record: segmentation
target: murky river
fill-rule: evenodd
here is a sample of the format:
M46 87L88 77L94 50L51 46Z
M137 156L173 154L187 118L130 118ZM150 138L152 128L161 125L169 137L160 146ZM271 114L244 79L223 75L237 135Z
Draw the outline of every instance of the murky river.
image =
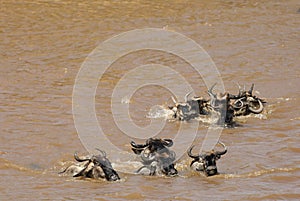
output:
M7 200L200 200L298 200L300 196L300 112L300 67L300 24L299 1L254 1L250 0L224 1L82 1L61 0L45 1L17 0L13 1L4 0L0 1L0 99L0 143L0 200ZM205 49L214 61L221 75L226 90L234 93L238 91L236 83L249 87L255 82L255 93L268 102L266 109L262 115L239 119L240 127L222 130L221 140L228 146L228 153L218 161L219 175L208 178L189 169L190 158L184 154L177 163L180 176L171 178L142 176L128 173L129 166L117 161L123 152L130 152L130 137L121 132L113 121L111 109L111 95L116 84L128 70L140 65L152 63L165 65L173 68L189 81L199 96L206 96L206 88L201 78L189 65L173 55L151 50L141 51L124 56L111 65L100 81L96 92L95 107L100 125L109 140L123 151L111 157L113 164L120 170L121 181L112 183L103 181L85 180L56 174L73 160L73 153L77 151L82 154L87 153L78 135L74 124L72 112L72 94L76 76L85 59L101 42L123 32L143 28L163 28L181 33L195 41ZM137 91L129 101L131 118L138 125L144 126L149 124L148 112L153 105L171 105L170 92L158 86L145 86ZM156 137L173 138L177 131L179 122L166 121L165 129ZM201 144L208 125L200 124L195 144ZM179 143L178 148L186 149L187 145ZM188 122L187 126L200 122Z

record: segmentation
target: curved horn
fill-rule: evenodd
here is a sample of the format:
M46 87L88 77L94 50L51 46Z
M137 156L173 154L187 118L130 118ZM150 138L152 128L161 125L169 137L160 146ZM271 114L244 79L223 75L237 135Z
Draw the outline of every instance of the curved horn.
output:
M96 147L96 151L97 149L104 158L106 157L106 152L97 148Z
M215 97L217 95L215 94L214 94L212 90L213 90L213 89L216 85L218 83L216 83L213 85L212 86L208 91L209 95Z
M77 154L77 152L75 152L74 155L75 160L79 161L77 162L82 162L86 161L91 160L91 157L87 156L89 157L79 157Z
M225 144L220 141L217 143L220 144L223 146L224 150L225 151L218 151L217 150L216 155L222 156L220 155L223 155L227 153L227 148Z
M192 91L188 92L185 96L185 102L189 101L188 100L188 96L194 91Z
M216 84L216 82L208 91L208 93L210 97L210 103L213 108L217 107L215 106L216 94L215 95L212 91Z
M139 149L144 148L148 146L148 142L147 144L137 144L133 141L130 142L132 143L130 143L132 147Z
M191 146L187 152L188 156L195 159L199 159L200 155L194 155L192 154L192 150L194 147L193 145L192 148Z
M245 106L244 105L244 104L242 100L241 101L242 98L238 99L232 104L233 107L239 109ZM240 106L237 106L237 103L240 103Z
M257 100L259 104L259 108L258 109L252 108L254 107L249 106L249 110L254 113L257 114L261 113L263 111L264 107L262 103L258 98Z
M175 105L177 104L176 100L175 99L172 95L171 98Z
M168 146L166 147L171 147L173 145L173 141L170 139L164 139L163 141L163 145Z

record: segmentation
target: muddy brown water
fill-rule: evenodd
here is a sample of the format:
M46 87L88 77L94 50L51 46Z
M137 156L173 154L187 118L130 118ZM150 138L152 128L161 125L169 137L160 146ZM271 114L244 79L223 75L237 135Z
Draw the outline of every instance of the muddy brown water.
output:
M0 56L0 98L1 145L0 152L0 200L7 200L146 200L298 200L300 196L300 162L299 158L300 128L299 101L300 91L300 56L300 18L298 1L182 1L72 1L65 0L49 1L14 1L2 0L0 8ZM87 55L103 41L125 31L150 27L170 29L183 34L197 42L209 53L220 72L227 91L237 92L236 82L249 86L255 82L255 93L269 102L263 115L240 119L241 127L223 130L221 139L228 147L228 153L218 161L220 175L207 178L190 170L188 157L184 155L178 162L179 176L173 178L140 176L121 172L122 181L113 183L103 181L85 180L58 176L57 172L73 160L73 152L87 153L76 132L72 114L72 92L76 76ZM130 150L129 144L130 138L126 136L111 122L110 99L112 91L118 81L130 68L147 63L161 63L173 67L189 80L200 96L205 94L206 88L201 79L186 64L170 55L154 51L142 51L122 58L113 64L102 80L105 87L97 89L95 106L99 120L108 138L125 152ZM135 93L130 104L131 115L136 124L147 125L150 119L145 117L152 105L170 103L170 92L156 86L142 88ZM176 131L178 122L167 122L161 137L171 137ZM200 144L208 126L200 125L197 138ZM187 145L177 145L185 149ZM111 161L120 166L117 161Z

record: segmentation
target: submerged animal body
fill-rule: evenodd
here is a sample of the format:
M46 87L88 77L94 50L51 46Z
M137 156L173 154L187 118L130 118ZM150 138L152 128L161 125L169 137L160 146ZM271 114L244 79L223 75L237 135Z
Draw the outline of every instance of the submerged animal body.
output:
M209 100L207 100L201 97L193 97L190 99L188 98L190 94L189 92L185 97L185 101L183 102L177 102L174 97L172 97L173 103L174 101L175 106L170 106L169 109L173 111L174 114L173 117L182 121L186 121L199 117L199 115L207 115L209 112L208 106Z
M208 91L208 93L210 97L210 113L216 113L218 116L218 120L217 124L222 125L231 125L233 124L233 120L234 114L232 106L228 103L230 103L230 98L228 93L213 93L213 89L215 85L213 85Z
M234 122L233 118L237 116L243 116L251 114L251 113L258 114L262 112L264 108L265 101L253 95L253 89L254 85L253 83L249 91L243 90L239 87L239 95L234 95L227 93L213 93L214 84L208 91L210 97L209 99L205 99L201 97L194 97L190 99L187 97L191 94L189 92L185 97L185 102L176 102L172 96L172 99L175 105L173 106L169 106L169 109L174 113L173 117L177 119L182 121L186 121L197 118L201 115L214 115L218 117L217 124L226 125L232 125Z
M229 94L230 104L232 107L234 111L234 116L244 116L248 115L252 113L254 114L258 114L262 112L264 109L264 105L266 102L266 101L262 99L257 97L258 96L253 95L253 91L254 85L253 83L251 87L247 92L245 89L243 91L239 85L239 91L238 95L233 95Z
M224 143L220 142L219 142L224 148L224 150L222 151L217 151L211 150L213 151L203 153L196 155L192 154L193 145L187 152L189 157L193 158L193 160L190 165L194 170L204 172L206 176L212 176L218 174L217 165L216 166L216 161L221 158L221 156L227 153L227 149Z
M151 138L147 140L145 144L136 144L133 140L131 143L132 148L133 152L141 157L142 163L144 165L135 172L140 173L143 169L149 170L147 174L151 175L155 175L157 173L161 173L167 176L174 176L178 174L178 172L175 167L174 161L176 156L174 151L169 150L168 147L170 147L173 145L173 141L170 139L161 139Z
M66 168L64 171L60 172L60 174L64 173L68 173L72 174L73 177L84 177L97 179L102 178L106 179L108 181L115 181L120 179L119 175L118 174L113 168L109 160L107 159L106 154L104 151L97 149L101 153L97 155L90 155L82 157L79 157L76 152L74 155L75 160L79 163L77 163L72 165Z

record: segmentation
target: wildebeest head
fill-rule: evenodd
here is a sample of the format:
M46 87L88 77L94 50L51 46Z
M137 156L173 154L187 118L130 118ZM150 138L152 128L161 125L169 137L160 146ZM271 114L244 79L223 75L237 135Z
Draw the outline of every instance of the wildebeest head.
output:
M210 104L213 109L218 111L223 110L225 110L226 112L227 106L227 97L226 95L228 94L224 93L225 94L219 93L217 94L213 93L213 89L216 85L215 83L208 91L208 93L210 97Z
M190 92L185 95L185 101L183 102L177 102L173 96L171 97L175 105L174 107L169 107L174 113L174 117L179 119L180 120L189 120L195 118L199 116L199 114L207 114L206 105L208 102L208 101L201 97L196 97L188 98L191 93L192 92Z
M208 176L210 176L218 174L217 165L216 166L216 161L221 158L221 156L225 154L227 151L227 149L225 145L221 142L219 142L224 148L224 150L222 151L216 151L212 150L211 152L204 153L196 155L192 154L193 145L188 151L188 153L189 157L193 158L193 160L190 165L190 166L196 168L194 169L198 171L202 171Z
M169 146L170 148L173 144L173 141L170 139L165 139L149 138L146 142L145 144L136 144L133 140L131 143L132 149L134 153L141 156L142 162L144 166L140 168L137 172L139 172L141 169L146 168L150 169L150 175L154 175L156 171L157 167L164 175L170 176L177 175L177 171L174 164L175 158L176 157L175 152L168 149Z
M252 84L250 89L247 92L244 85L244 89L241 89L240 85L238 85L239 89L239 91L238 95L235 95L229 94L230 104L233 108L234 110L235 116L246 115L250 114L251 113L258 114L262 112L264 108L264 103L266 103L266 101L255 96L253 93L254 84Z
M101 153L97 155L92 155L79 157L76 152L74 155L75 160L82 163L78 164L72 165L66 168L62 173L65 172L72 172L74 177L82 176L85 177L98 179L96 178L104 178L108 181L115 181L120 179L119 175L118 174L113 168L110 162L107 158L105 152L99 149L96 149Z
M217 112L219 115L218 124L223 124L232 125L233 123L234 111L231 105L230 104L229 94L227 93L220 93L216 94L212 91L214 87L217 84L215 84L208 90L208 94L210 95L210 105L213 111Z
M170 147L173 145L173 141L170 139L165 139L149 138L146 142L145 144L137 144L133 141L131 141L132 150L133 150L135 154L139 154L146 149L148 150L148 152L152 153L156 152L160 152L165 151L166 147Z

